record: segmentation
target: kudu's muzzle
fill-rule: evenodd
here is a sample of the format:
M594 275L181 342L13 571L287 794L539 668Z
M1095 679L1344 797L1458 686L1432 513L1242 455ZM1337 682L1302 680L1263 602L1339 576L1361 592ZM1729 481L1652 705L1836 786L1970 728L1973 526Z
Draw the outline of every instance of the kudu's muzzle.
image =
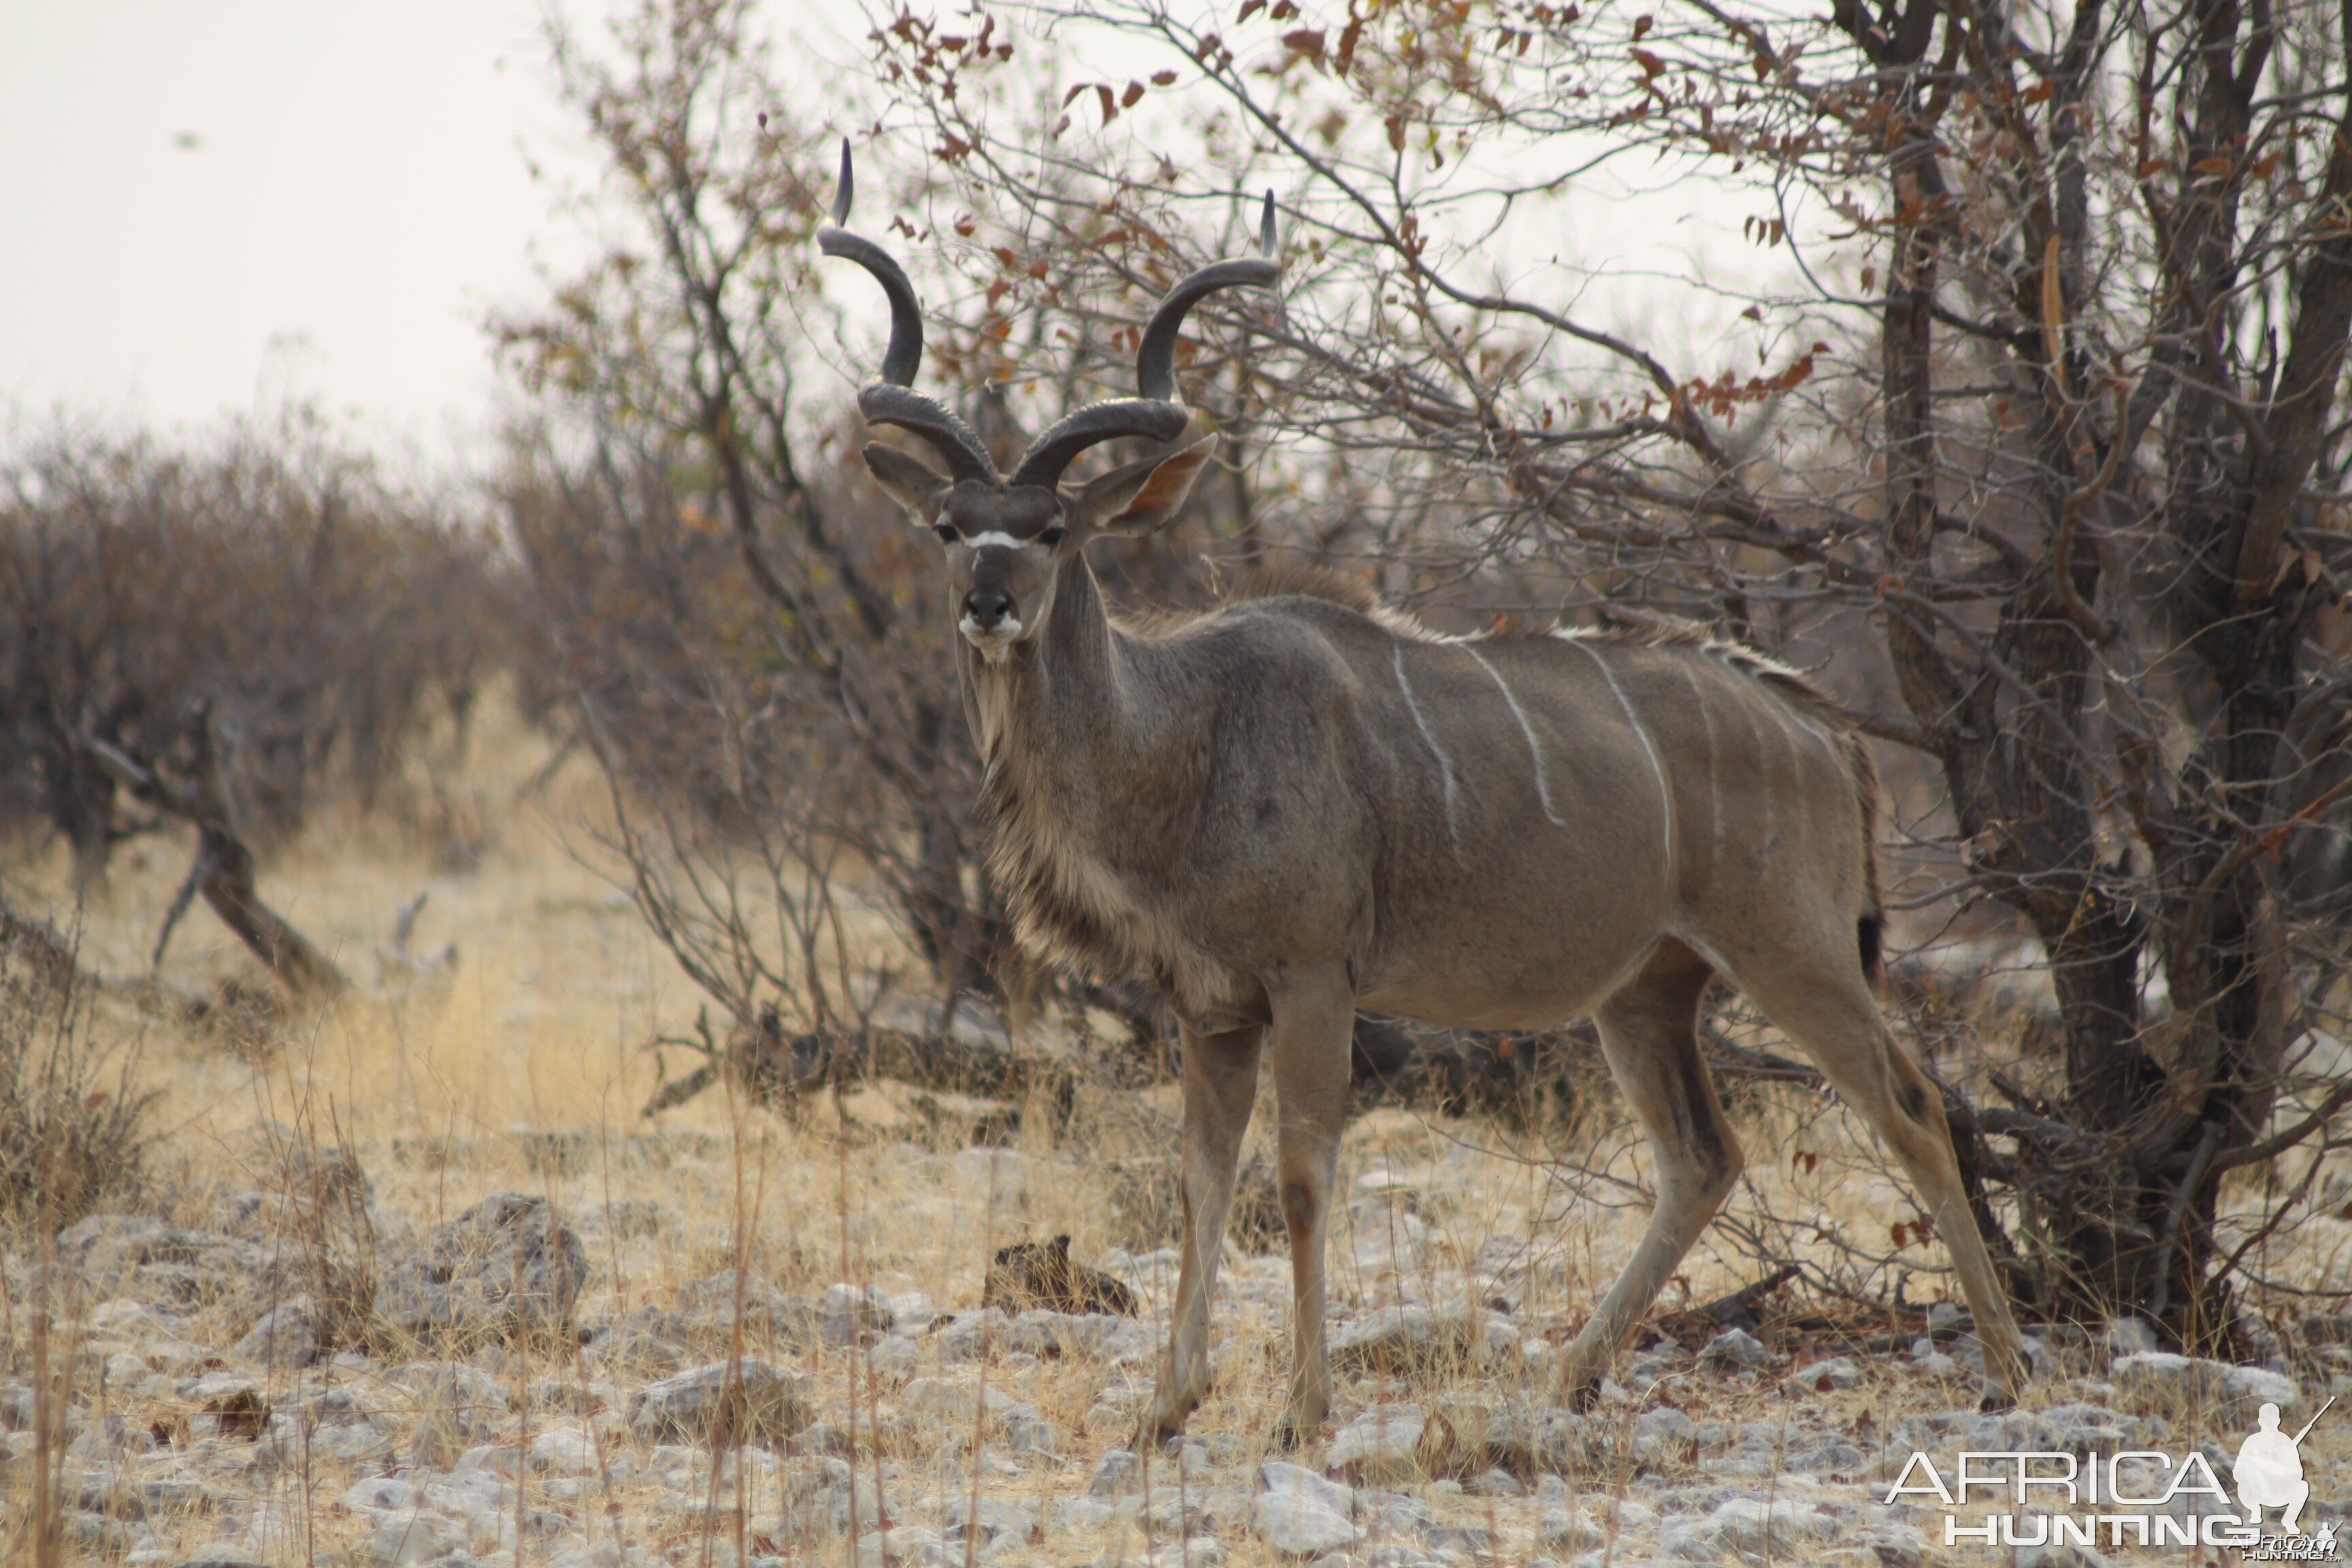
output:
M964 600L965 619L972 628L982 634L992 633L1013 615L1013 602L1010 595L998 589L976 587L966 594Z

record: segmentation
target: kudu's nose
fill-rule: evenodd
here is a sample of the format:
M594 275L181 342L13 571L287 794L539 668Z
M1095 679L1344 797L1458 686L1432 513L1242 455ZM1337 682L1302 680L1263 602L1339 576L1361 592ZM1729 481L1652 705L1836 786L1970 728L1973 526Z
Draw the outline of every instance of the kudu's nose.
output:
M1011 611L1012 602L1009 595L992 589L974 589L967 594L964 603L966 614L982 632L992 631L1003 621Z

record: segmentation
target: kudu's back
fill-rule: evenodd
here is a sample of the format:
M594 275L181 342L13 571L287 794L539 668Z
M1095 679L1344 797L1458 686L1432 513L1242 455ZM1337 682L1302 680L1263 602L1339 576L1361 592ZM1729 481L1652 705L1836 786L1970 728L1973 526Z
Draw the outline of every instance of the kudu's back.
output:
M1185 715L1181 760L1154 774L1160 789L1198 792L1146 833L1114 827L1102 853L1140 890L1157 884L1169 897L1167 930L1190 931L1242 994L1256 974L1345 957L1367 1007L1460 1026L1538 1027L1591 1010L1664 935L1734 968L1766 936L1843 944L1860 958L1878 908L1871 842L1875 785L1865 752L1810 685L1759 655L1692 629L1442 638L1393 613L1302 595L1235 605L1199 622L1129 644L1136 679L1167 685L1171 709Z

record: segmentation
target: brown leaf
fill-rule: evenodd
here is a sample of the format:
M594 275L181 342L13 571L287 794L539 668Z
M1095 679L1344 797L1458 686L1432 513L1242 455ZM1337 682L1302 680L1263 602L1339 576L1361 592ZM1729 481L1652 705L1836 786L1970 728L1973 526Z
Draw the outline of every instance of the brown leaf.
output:
M1141 82L1130 79L1120 98L1120 107L1130 110L1146 93L1147 89Z
M1164 68L1151 75L1150 80L1154 86L1166 87L1173 84L1177 79L1177 73L1172 69Z
M1236 25L1245 22L1255 13L1265 8L1266 0L1244 0L1236 16Z
M1333 60L1334 68L1343 76L1350 70L1356 49L1364 27L1363 17L1353 16L1342 32Z
M1650 51L1636 47L1631 49L1632 56L1642 68L1646 79L1654 79L1663 72L1665 65L1661 58Z
M2231 160L2226 156L2216 155L2199 160L2191 165L2192 172L2202 174L2223 176L2231 173L2232 166Z
M1384 121L1389 143L1392 150L1402 152L1405 142L1405 118L1402 113L1387 116Z
M1304 54L1318 61L1324 57L1326 34L1318 29L1300 29L1284 35L1282 41L1286 47L1295 53Z
M1117 118L1118 110L1113 91L1106 85L1097 84L1095 89L1097 95L1102 119L1102 124L1106 127Z
M1633 39L1638 41L1649 33L1654 26L1654 19L1652 15L1644 14L1635 19L1632 31Z

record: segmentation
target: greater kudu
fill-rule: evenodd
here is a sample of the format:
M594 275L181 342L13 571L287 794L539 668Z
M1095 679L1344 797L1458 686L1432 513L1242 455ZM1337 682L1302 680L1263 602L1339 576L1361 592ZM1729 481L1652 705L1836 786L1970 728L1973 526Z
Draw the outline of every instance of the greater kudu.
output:
M1561 1360L1564 1394L1582 1404L1743 1166L1695 1038L1698 1003L1714 976L1726 976L1805 1049L1904 1163L1949 1251L1986 1352L1989 1402L2004 1400L2023 1373L2017 1329L1965 1196L1937 1091L1887 1030L1871 992L1883 925L1874 846L1877 783L1866 751L1815 688L1766 657L1697 631L1445 637L1338 587L1257 598L1144 631L1110 617L1081 550L1098 532L1146 533L1173 519L1214 446L1176 399L1171 351L1188 308L1213 289L1276 282L1270 196L1261 258L1218 262L1174 286L1143 333L1139 397L1082 407L1039 437L1006 479L963 421L909 385L921 357L920 317L907 278L887 253L845 228L851 188L845 148L841 195L821 247L865 266L889 295L893 328L881 377L858 394L864 417L920 435L948 463L948 477L890 447L866 446L864 460L885 489L945 543L961 682L995 826L994 863L1024 942L1050 959L1157 982L1182 1032L1184 1237L1171 1336L1145 1436L1173 1435L1208 1389L1207 1316L1240 1146L1268 1046L1279 1109L1277 1174L1295 1269L1294 1361L1285 1430L1305 1439L1327 1416L1323 1233L1349 1089L1350 1026L1358 1007L1465 1027L1528 1028L1594 1015L1612 1072L1646 1131L1656 1167L1656 1203L1645 1237ZM1182 444L1073 487L1060 479L1082 449L1122 435Z

